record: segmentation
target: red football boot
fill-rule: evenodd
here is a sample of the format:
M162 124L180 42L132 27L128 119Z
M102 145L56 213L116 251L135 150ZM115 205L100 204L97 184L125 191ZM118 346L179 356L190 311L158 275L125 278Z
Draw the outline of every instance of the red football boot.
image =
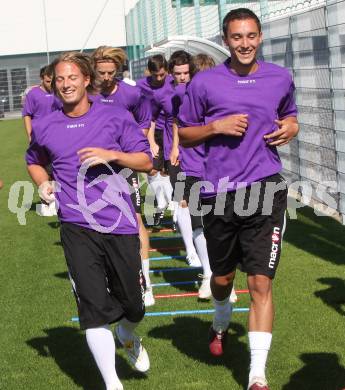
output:
M265 378L257 377L253 377L248 386L248 390L269 390L268 384Z
M228 332L227 330L223 331L219 331L217 332L213 329L212 325L209 330L209 348L212 355L216 356L220 356L223 354Z

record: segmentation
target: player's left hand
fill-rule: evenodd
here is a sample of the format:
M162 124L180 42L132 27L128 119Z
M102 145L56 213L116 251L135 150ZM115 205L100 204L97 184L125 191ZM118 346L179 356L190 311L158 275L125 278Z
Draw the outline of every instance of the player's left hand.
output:
M89 166L93 166L116 160L116 152L112 150L103 149L103 148L92 147L88 147L86 148L80 149L77 153L79 156L80 162L83 163L87 160L88 160L88 164Z
M297 119L294 117L290 117L282 120L275 120L275 122L278 126L278 130L264 136L264 138L269 146L281 146L285 145L290 142L292 138L296 136L299 130Z

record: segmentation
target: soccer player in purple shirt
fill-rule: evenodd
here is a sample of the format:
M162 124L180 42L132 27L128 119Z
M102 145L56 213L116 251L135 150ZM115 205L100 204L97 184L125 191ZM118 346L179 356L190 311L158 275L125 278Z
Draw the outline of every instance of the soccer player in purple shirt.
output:
M48 65L41 68L40 72L41 84L30 88L23 99L23 103L22 114L24 122L24 125L29 141L31 140L32 128L37 120L47 115L56 110L61 109L61 103L60 101L53 92L51 86L53 70L51 65ZM38 213L42 216L52 216L56 215L56 209L54 200L49 205L43 201L39 206ZM48 166L48 170L50 174L50 169Z
M51 87L52 75L52 67L48 65L40 69L41 84L33 87L29 90L25 97L23 101L22 115L24 122L24 126L29 140L29 142L31 138L32 126L32 122L37 119L49 114L53 111L57 110L62 106L52 91Z
M179 145L179 141L177 124L173 122L177 116L179 108L183 100L187 84L194 73L194 63L191 55L183 50L180 50L173 53L170 57L168 67L173 79L168 81L162 89L155 94L156 110L158 112L164 111L166 124L166 133L164 145L164 154L165 162L172 186L174 190L175 216L183 239L187 254L186 258L189 265L196 267L200 267L201 263L193 239L193 234L191 217L186 199L183 199L183 194L179 194L175 187L181 172L181 151Z
M164 144L167 142L166 137L166 126L165 115L162 110L154 119L149 130L147 135L153 156L153 169L148 176L148 182L155 195L156 206L156 211L154 214L154 225L159 225L172 196L172 188L168 177L166 171L164 163ZM152 105L152 112L156 112L156 107L154 101L154 95L172 79L168 74L168 63L163 55L158 54L148 58L147 69L149 73L145 78L137 80L136 84L150 100Z
M123 66L126 59L126 54L121 48L117 48L106 46L100 46L93 52L91 56L96 76L96 89L97 95L88 95L92 100L96 102L114 107L121 107L128 111L132 115L144 134L146 135L151 125L151 118L152 114L150 102L138 88L131 86L116 78L117 73ZM145 306L151 306L155 304L150 280L149 269L149 236L142 219L141 214L141 199L138 173L133 171L127 179L133 190L131 197L135 209L139 227L139 234L141 246L141 254L143 270L146 281L145 302Z
M203 179L204 173L204 161L205 155L204 144L191 148L186 148L180 147L183 157L181 160L181 169L186 175L183 201L188 205L191 216L191 221L193 233L193 238L194 244L203 267L202 282L198 292L199 299L209 299L212 295L210 283L212 272L210 268L206 242L203 230L203 226L200 214L200 183ZM215 66L213 58L206 54L202 53L192 57L195 65L195 72L204 71ZM237 297L233 286L230 297L230 302L237 302Z
M287 196L286 182L279 173L282 167L276 147L287 143L298 133L297 113L294 97L294 84L288 71L282 67L255 59L262 40L261 24L256 15L248 9L241 8L228 12L223 21L224 42L229 46L231 58L213 69L198 73L189 86L180 114L181 127L179 131L180 138L185 146L193 146L205 141L206 150L203 201L204 212L203 221L212 272L211 288L214 297L215 313L210 332L210 352L215 355L222 355L232 310L229 297L238 261L246 271L251 300L249 316L249 344L251 355L248 390L269 390L265 375L266 362L271 343L274 312L272 297L272 282L279 262Z
M80 53L65 53L54 61L53 85L63 103L63 110L54 112L38 121L33 129L32 138L26 157L29 172L33 180L41 189L43 195L48 201L54 190L59 206L58 216L61 222L61 239L78 308L81 329L85 329L87 342L106 385L106 390L123 390L115 368L115 342L109 323L120 322L116 328L116 336L125 349L132 364L141 372L146 372L150 365L147 353L134 330L144 316L144 280L141 268L140 247L137 222L127 183L120 170L125 167L138 171L151 171L152 165L148 142L135 122L127 111L120 108L91 103L88 98L87 88L95 80L90 57ZM48 162L52 163L53 174L57 184L54 189L44 168Z

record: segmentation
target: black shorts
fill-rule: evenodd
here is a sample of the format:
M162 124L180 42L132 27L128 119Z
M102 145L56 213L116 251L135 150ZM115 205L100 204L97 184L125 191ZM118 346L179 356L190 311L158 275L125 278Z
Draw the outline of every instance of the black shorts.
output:
M195 193L195 189L191 194L191 190L194 184L197 183L202 180L201 178L193 176L186 176L185 184L184 193L183 199L189 204L191 200L194 203L200 203L200 191L197 192L199 193Z
M209 255L211 269L215 276L224 276L234 271L239 261L248 275L265 275L273 279L279 262L285 214L287 203L287 184L280 174L275 174L258 183L258 187L250 186L240 190L223 194L216 202L216 197L202 199L204 231ZM256 196L252 194L248 208L249 197L251 188L255 193L255 188L259 189ZM271 189L276 185L276 191ZM243 208L247 212L240 212Z
M154 138L156 143L159 147L159 152L157 157L153 158L153 169L157 170L158 171L163 171L164 169L164 151L163 134L163 130L156 130L154 134Z
M104 234L69 223L62 223L60 233L68 269L76 300L79 315L80 329L92 328L115 322L124 317L133 322L139 322L143 317L145 312L144 301L145 282L141 267L140 246L138 235L122 235Z
M130 186L131 192L131 198L134 209L137 214L141 214L141 202L140 187L138 173L134 171L133 172L127 179L128 182Z
M185 174L184 176L184 180L182 180L181 185L175 190L176 185L180 180L179 181L180 175L178 174L182 173L180 164L176 166L172 165L170 161L171 160L166 160L165 163L167 173L168 173L171 185L172 185L173 191L172 199L175 201L179 202L183 200L185 184Z
M190 176L186 176L184 192L183 198L188 204L191 217L192 227L193 231L204 226L202 224L201 213L200 190L197 191L197 186L193 185L197 183L202 180L200 177Z

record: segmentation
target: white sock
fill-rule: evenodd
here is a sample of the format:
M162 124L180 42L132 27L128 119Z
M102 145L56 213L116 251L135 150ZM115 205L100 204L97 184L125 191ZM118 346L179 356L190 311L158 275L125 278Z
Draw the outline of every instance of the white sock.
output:
M164 195L168 205L172 198L173 189L171 184L169 176L166 176L160 175L163 189Z
M135 322L135 323L130 321L125 318L122 318L119 323L118 330L121 340L129 341L133 340L133 334L134 330L139 324L139 322Z
M120 381L117 375L115 367L115 344L113 335L108 325L107 325L96 328L91 328L86 330L86 337L87 343L90 349L101 374L106 385L106 390L113 390Z
M227 298L221 301L219 301L214 298L213 299L215 310L215 312L213 320L213 329L216 331L224 331L228 328L231 318L232 310L232 306L230 302L229 301L229 297L227 297Z
M165 210L168 205L168 203L164 195L164 182L162 179L162 177L159 172L157 174L152 176L148 175L148 182L154 194L157 201L157 208L160 212L161 211Z
M143 272L145 279L146 283L146 287L148 290L151 286L150 275L149 276L150 264L150 260L148 259L142 259L142 266Z
M162 176L158 173L159 180L157 184L157 191L156 195L157 199L157 205L158 209L163 211L164 210L168 207L169 201L166 197L165 194L165 183Z
M248 332L250 350L251 354L251 362L250 366L249 381L255 376L265 378L265 370L268 353L271 343L272 338L272 334L267 332Z
M188 207L182 208L184 207L179 206L177 210L177 222L179 227L186 250L187 256L189 256L195 253L197 253L196 252L193 241L193 234L190 215Z
M193 238L195 247L203 268L203 273L204 277L208 278L211 277L212 273L211 268L210 270L209 260L206 241L203 230L202 228L198 228L193 231Z
M173 215L172 218L174 223L177 223L177 215L178 209L179 207L178 202L175 201L171 201L172 208L170 209L173 211Z

